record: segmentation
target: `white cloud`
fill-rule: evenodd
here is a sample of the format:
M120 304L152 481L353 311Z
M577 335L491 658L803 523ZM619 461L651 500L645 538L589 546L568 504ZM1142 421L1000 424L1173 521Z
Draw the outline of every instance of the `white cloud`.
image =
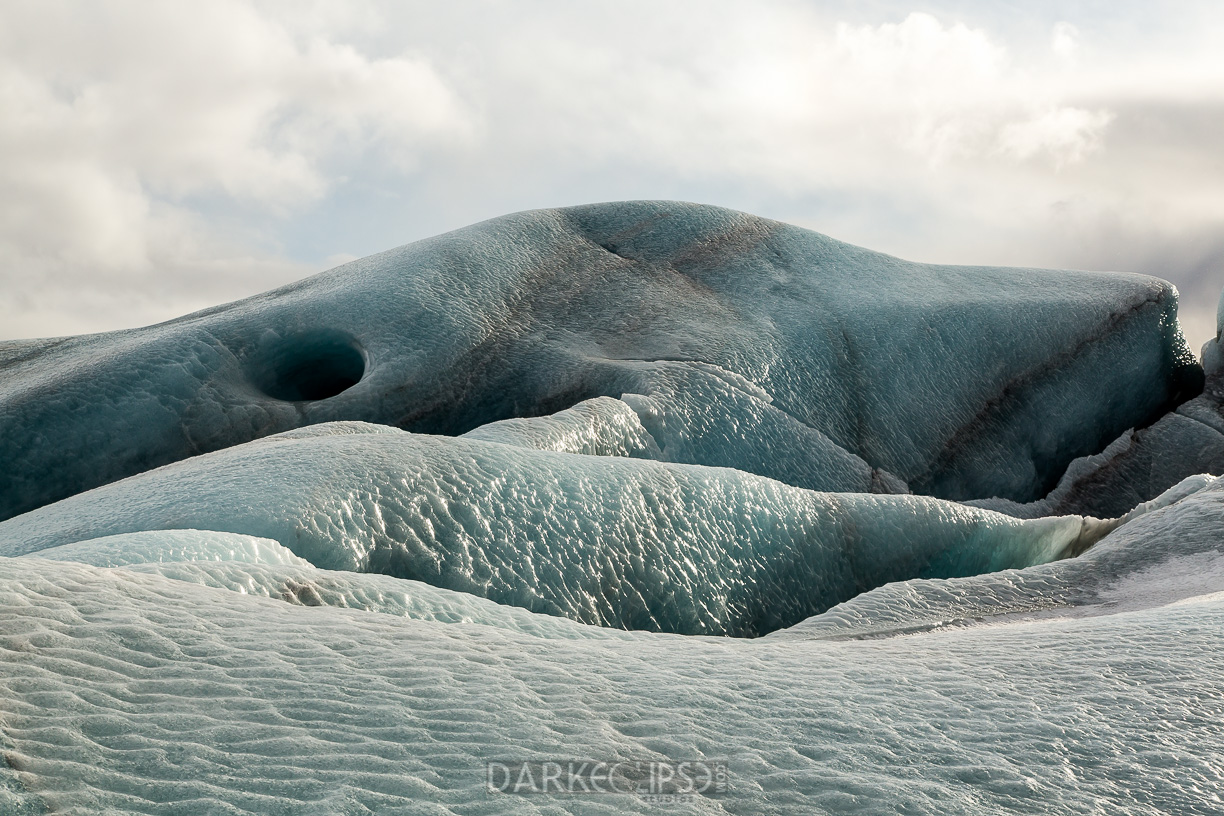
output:
M425 59L407 54L375 59L319 35L303 41L248 3L228 0L188 6L156 2L65 3L51 1L27 6L7 5L0 12L0 183L0 282L26 304L43 304L43 318L28 319L39 307L14 309L15 295L0 305L5 332L72 330L87 308L63 307L70 313L52 320L54 291L85 288L99 296L127 289L133 301L161 299L180 307L187 293L212 292L216 270L243 264L254 281L231 291L257 291L305 269L263 251L242 230L202 214L200 202L213 201L237 211L290 215L328 195L346 153L371 154L397 173L414 170L424 155L470 138L471 122L461 103ZM97 314L80 322L84 328L111 327L131 322L121 302L113 305L116 322ZM245 276L235 269L228 274L230 287ZM77 291L64 302L85 300Z
M1087 154L1099 146L1104 129L1115 118L1111 112L1104 110L1091 111L1068 106L1063 106L1046 111L1026 120L1011 122L1002 128L999 135L999 145L1002 151L1022 159L1027 159L1041 153L1048 153L1059 166L1079 161Z
M50 333L135 323L179 308L248 294L325 265L511 210L630 197L684 198L747 209L918 260L1109 268L1160 273L1182 286L1188 309L1212 310L1224 273L1211 265L1224 228L1224 174L1216 144L1224 119L1224 63L1217 54L1224 14L1215 3L1179 0L1160 13L1136 3L1098 17L1061 6L933 1L922 13L903 3L694 0L576 4L554 0L490 2L221 0L205 4L52 1L0 8L0 211L0 335Z
M1050 47L1053 53L1061 59L1067 62L1075 62L1079 48L1079 30L1069 22L1059 21L1052 27Z

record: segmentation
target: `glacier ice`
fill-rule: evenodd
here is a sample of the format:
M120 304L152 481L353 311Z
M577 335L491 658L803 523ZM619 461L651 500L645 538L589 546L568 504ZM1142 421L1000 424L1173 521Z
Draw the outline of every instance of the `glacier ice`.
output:
M1181 404L1149 426L1128 430L1099 453L1083 457L1072 462L1054 489L1040 500L1024 503L996 497L971 501L967 503L1026 518L1070 513L1098 516L1121 516L1138 504L1151 499L1182 480L1197 474L1224 474L1224 370L1221 366L1218 349L1219 335L1224 328L1224 299L1222 295L1217 336L1204 345L1203 356L1206 369L1205 385L1201 395Z
M1123 541L1129 523L1105 539L1090 603L1010 617L981 608L943 628L930 626L941 588L973 607L972 583L1007 578L1022 592L1072 584L1087 573L1077 558L997 576L899 585L924 601L906 608L881 601L897 584L860 596L855 616L838 607L796 628L753 640L620 632L541 615L387 576L239 561L157 562L114 568L47 560L41 554L0 560L0 699L4 700L0 801L4 813L448 813L656 813L661 805L635 796L514 796L487 792L482 763L493 757L569 757L600 760L720 758L728 760L732 788L726 795L667 805L682 813L1039 813L1206 814L1218 809L1224 742L1218 707L1224 693L1224 652L1218 646L1224 618L1224 558L1218 533L1224 490L1202 491L1133 521L1147 526ZM467 603L458 620L420 608L361 608L397 581L422 604ZM276 594L289 581L320 584L322 603L312 607ZM1158 594L1190 567L1199 573L1198 595ZM248 591L244 573L273 596ZM533 631L518 630L515 620L542 621Z
M38 551L41 557L85 563L101 567L116 567L150 563L173 563L210 561L302 566L310 564L272 539L207 530L184 529L147 531L97 537L51 547Z
M638 414L624 401L607 397L599 397L577 403L572 407L553 414L540 417L507 419L483 425L465 434L461 438L500 443L533 449L598 456L622 456L653 459L662 459L662 453L656 440L644 427Z
M483 763L492 759L726 759L731 791L665 804L681 813L1213 813L1223 808L1224 479L1224 393L1218 337L1204 348L1205 379L1180 337L1172 286L1144 276L912 264L739 212L668 202L630 202L515 214L362 260L282 289L146 329L0 345L0 813L654 813L660 804L639 796L512 796L486 790Z
M790 625L874 586L911 577L950 577L1042 563L1083 550L1109 527L1078 516L1023 520L928 497L816 493L732 469L561 453L489 441L413 434L378 425L328 423L276 435L130 477L0 523L0 555L18 555L71 545L75 541L157 529L215 530L274 540L317 567L386 573L589 624L680 633L754 636Z
M483 425L461 436L537 448L600 455L621 455L681 463L728 467L773 478L795 486L824 491L898 493L910 492L904 482L833 443L826 435L770 405L770 397L754 385L719 367L696 363L658 362L631 366L642 376L637 385L651 394L623 392L618 399L600 397L583 401L557 414L503 420Z
M842 243L806 230L728 210L673 202L621 202L510 215L366 258L272 292L143 329L0 346L0 519L150 468L308 424L341 420L369 421L424 433L459 434L494 421L556 413L588 398L637 394L663 401L661 416L675 433L674 460L697 464L743 464L814 489L861 490L863 472L881 474L879 485L953 499L1000 497L1025 503L1045 496L1073 458L1098 452L1126 429L1147 424L1201 388L1202 373L1176 327L1176 293L1168 283L1144 276L914 264ZM801 434L811 451L771 469L769 450L785 450L790 432ZM694 382L723 401L690 392Z
M1007 570L951 580L915 580L893 583L862 595L775 635L779 637L848 638L871 637L1045 617L1094 615L1166 605L1181 599L1224 592L1224 542L1221 538L1220 512L1224 510L1224 479L1201 475L1187 478L1157 498L1131 510L1113 530L1078 557L1020 570Z
M573 625L567 620L509 607L466 593L444 590L428 584L379 575L341 572L316 568L275 541L237 534L196 530L156 530L112 535L44 549L21 558L81 563L97 567L124 568L124 575L136 573L159 575L183 582L226 589L246 595L269 598L304 606L328 606L380 613L417 620L480 624L541 637L612 639L629 633L609 628Z

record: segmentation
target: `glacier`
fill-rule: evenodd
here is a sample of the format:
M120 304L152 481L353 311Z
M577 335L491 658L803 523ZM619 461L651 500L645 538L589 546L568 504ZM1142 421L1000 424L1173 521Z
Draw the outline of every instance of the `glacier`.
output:
M1101 581L1077 598L1041 603L1041 587L1076 583L1057 571L1079 559L994 576L888 585L791 629L749 640L636 632L593 627L387 576L233 560L98 567L96 551L73 563L34 555L0 559L0 605L4 618L0 688L4 701L0 810L9 813L647 813L662 807L634 795L518 796L488 793L481 764L492 757L570 757L603 759L726 757L733 780L728 794L666 805L682 813L1202 813L1219 811L1224 751L1224 656L1218 641L1224 618L1224 555L1220 551L1221 491L1211 491L1189 514L1175 506L1148 515L1139 541L1118 541ZM277 594L288 583L316 588L312 597L287 602ZM1199 530L1198 552L1177 546L1185 530Z
M1150 276L914 264L744 213L678 202L623 202L514 214L364 259L275 291L143 329L0 345L0 813L637 813L1214 813L1224 809L1224 649L1224 359L1216 335L1197 361L1180 335L1174 287ZM660 801L635 793L513 795L488 788L487 761L725 761L729 790Z
M309 424L344 420L385 424L420 433L460 434L494 421L550 414L588 398L636 393L653 399L652 420L666 435L663 452L684 463L754 468L754 472L814 489L858 491L865 472L885 471L880 482L943 498L1035 501L1048 493L1073 459L1098 452L1127 429L1146 426L1201 389L1204 375L1180 335L1172 285L1145 276L915 264L845 244L807 230L719 208L671 202L625 202L510 215L360 260L272 292L144 329L0 345L0 478L0 519L154 467Z
M1077 515L1026 520L922 496L814 493L740 471L528 449L499 443L412 434L383 426L327 422L179 462L72 497L0 524L0 555L17 555L118 534L183 527L227 532L274 540L319 568L386 573L593 625L678 633L756 636L793 624L879 584L911 577L955 577L1043 563L1085 549L1109 526Z

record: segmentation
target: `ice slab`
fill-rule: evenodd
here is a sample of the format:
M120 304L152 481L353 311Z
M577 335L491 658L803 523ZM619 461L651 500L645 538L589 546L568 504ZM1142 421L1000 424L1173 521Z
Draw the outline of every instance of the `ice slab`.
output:
M809 489L831 492L909 493L907 486L899 478L873 467L831 441L828 437L772 406L769 397L730 372L709 365L663 362L628 366L620 400L602 397L584 401L558 414L493 422L468 432L463 437L558 451L596 455L621 455L672 462L734 468Z
M1213 395L1205 394L1181 405L1149 427L1127 431L1100 453L1073 461L1054 490L1040 500L1024 504L1000 498L969 500L969 504L1024 518L1052 515L1079 514L1103 517L1119 517L1186 479L1198 474L1224 475L1224 407Z
M27 555L20 558L71 562L122 569L115 579L121 581L138 574L154 575L190 584L229 590L244 595L267 598L305 607L334 607L422 621L489 626L531 636L553 638L606 639L630 637L628 631L580 625L563 617L535 614L464 593L439 588L424 583L382 575L318 569L284 551L294 561L270 559L216 559L215 552L195 553L183 547L176 535L185 531L153 531L108 537L110 545L131 542L134 550L152 558L119 565L113 562L127 559L102 557L90 546L66 545ZM230 534L211 533L213 541L244 538Z
M256 564L289 565L303 566L310 564L272 539L206 530L187 529L183 530L166 529L150 532L134 532L95 538L49 547L38 552L41 558L79 562L101 567L115 567L146 563L210 561L226 562L235 561Z
M1163 606L1189 598L1224 593L1224 480L1207 474L1187 478L1157 498L1134 508L1112 531L1080 556L1030 568L948 580L918 580L894 583L859 596L771 637L864 638L1046 618L1095 616Z

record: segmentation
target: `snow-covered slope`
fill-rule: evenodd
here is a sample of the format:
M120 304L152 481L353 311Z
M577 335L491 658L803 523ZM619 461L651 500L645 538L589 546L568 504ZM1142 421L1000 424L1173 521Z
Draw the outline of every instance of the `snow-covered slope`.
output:
M1224 739L1219 710L1224 694L1224 554L1218 532L1224 494L1216 490L1142 518L1142 535L1112 543L1110 557L1071 561L985 578L886 587L792 629L754 640L634 633L587 626L385 576L245 561L155 562L114 568L45 560L56 552L0 560L0 751L0 813L39 813L442 813L677 813L1204 814L1219 810ZM667 804L628 794L516 795L486 790L487 760L542 759L603 761L708 759L728 762L728 793ZM1005 582L1030 595L1022 608L993 601ZM1026 611L1028 620L991 619L992 613ZM932 625L931 611L941 602L946 626ZM943 596L960 597L968 607L951 610ZM1042 587L1054 588L1053 603L1041 601Z

